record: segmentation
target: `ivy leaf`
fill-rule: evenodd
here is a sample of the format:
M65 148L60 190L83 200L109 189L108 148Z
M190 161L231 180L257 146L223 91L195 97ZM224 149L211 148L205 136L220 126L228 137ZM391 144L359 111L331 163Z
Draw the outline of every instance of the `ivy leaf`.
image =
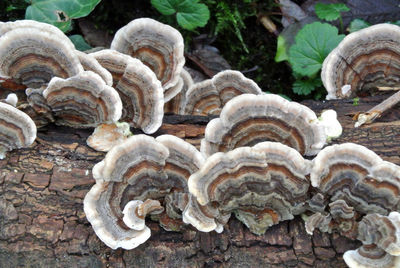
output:
M348 28L348 31L351 33L362 29L371 26L371 24L361 19L354 19L350 24Z
M210 13L208 7L204 4L198 2L198 0L151 0L151 4L163 15L172 15L176 13L176 18L179 25L183 28L188 30L192 30L198 27L202 27L206 25L210 17Z
M323 62L326 57L340 42L344 37L344 35L338 35L338 28L326 23L315 22L311 24L308 24L299 31L295 38L295 43L289 50L289 61L294 72L298 73L304 76L313 76L320 70Z
M82 35L76 34L77 35L73 35L69 36L69 38L72 42L77 50L84 51L88 50L92 48L85 40Z
M333 21L340 18L341 14L339 13L350 11L350 10L345 4L341 3L329 4L318 3L313 7L315 8L315 12L318 17L319 18L323 20L329 21Z
M90 13L101 0L31 0L31 5L27 7L25 15L25 19L29 19L48 23L56 26L65 32L71 29L71 20L74 19L86 16Z
M308 95L318 87L322 86L322 82L320 78L316 78L314 79L300 80L296 80L293 84L292 88L294 93L298 94L299 95Z
M287 60L288 60L289 57L287 53L287 46L285 38L279 34L277 44L277 49L275 57L275 62L281 62Z

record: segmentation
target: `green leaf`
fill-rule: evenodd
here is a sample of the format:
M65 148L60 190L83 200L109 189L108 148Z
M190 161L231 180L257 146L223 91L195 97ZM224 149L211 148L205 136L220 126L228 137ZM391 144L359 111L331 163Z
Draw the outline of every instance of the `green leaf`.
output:
M348 31L351 33L362 29L371 26L371 24L361 19L354 19L350 24L348 28Z
M323 20L332 21L340 18L341 14L339 13L350 11L350 10L345 4L341 3L329 4L318 3L313 7L315 8L315 12L318 17L319 18Z
M81 51L85 51L90 49L92 48L85 40L82 35L75 34L77 35L73 35L69 36L69 38L75 46L76 49Z
M338 28L326 23L315 22L311 24L308 24L298 32L295 38L295 43L289 50L289 61L294 72L298 73L304 76L313 76L320 70L323 62L326 57L340 42L345 36L343 35L338 35Z
M48 23L56 26L65 32L71 29L71 20L74 19L86 16L90 13L101 0L32 0L30 6L26 9L25 18Z
M202 27L206 25L210 17L210 13L208 7L204 4L198 2L198 0L151 0L151 4L161 13L165 15L171 15L176 13L176 18L179 25L183 28L188 30L192 30L198 27Z
M293 84L292 88L294 93L298 94L299 95L308 95L318 87L322 86L322 82L321 79L317 78L316 79L300 80L296 80Z
M289 59L289 57L287 53L287 47L285 38L283 36L279 35L278 37L277 46L277 51L275 57L275 62L281 62Z

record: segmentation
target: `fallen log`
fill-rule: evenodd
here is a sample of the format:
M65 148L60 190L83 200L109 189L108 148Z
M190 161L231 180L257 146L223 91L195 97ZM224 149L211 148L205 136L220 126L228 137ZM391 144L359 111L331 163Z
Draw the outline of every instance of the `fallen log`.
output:
M317 231L312 237L306 234L302 220L298 217L291 221L286 221L272 227L263 236L256 236L233 217L222 234L197 232L189 226L180 232L166 232L155 222L148 222L152 232L151 238L144 244L133 250L111 250L98 239L84 215L82 202L83 198L94 182L91 173L92 166L104 157L104 153L97 152L86 146L86 138L90 135L92 130L79 130L51 125L40 131L36 142L29 148L11 152L6 159L0 161L0 267L20 267L25 266L42 267L223 267L346 267L341 256L344 251L358 247L360 243L335 234L323 234ZM332 143L354 142L365 146L374 151L384 159L400 165L400 105L395 107L372 124L355 129L352 117L360 111L366 111L384 99L381 95L358 100L358 105L353 105L353 100L339 100L322 102L310 101L302 102L318 113L325 109L335 109L343 128L343 135ZM164 125L154 136L169 133L185 139L198 147L209 117L167 115L164 119Z

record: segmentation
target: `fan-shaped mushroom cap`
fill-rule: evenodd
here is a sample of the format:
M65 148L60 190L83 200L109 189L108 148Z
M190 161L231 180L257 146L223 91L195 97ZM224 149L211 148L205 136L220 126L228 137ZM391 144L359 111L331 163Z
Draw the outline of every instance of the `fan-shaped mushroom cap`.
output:
M159 22L149 18L140 18L132 21L117 31L111 45L111 49L113 49L139 59L153 70L160 82L165 90L177 84L179 76L185 62L184 55L184 43L181 34L175 29L168 25Z
M225 105L221 112L220 117L210 121L205 130L205 137L201 144L201 152L208 156L219 151L225 152L241 146L250 146L262 141L274 141L283 143L297 150L303 155L314 155L324 146L327 137L323 126L319 124L315 113L307 107L295 102L290 102L280 96L272 94L258 95L248 94L244 94L234 98Z
M384 216L377 214L369 214L363 217L361 221L358 225L358 234L357 239L361 241L365 244L374 244L381 248L391 255L396 256L400 256L400 213L396 212L391 212L388 216Z
M378 213L386 215L391 211L399 210L400 206L400 179L400 167L389 162L384 161L377 155L363 146L350 143L334 145L324 148L313 160L314 164L310 176L313 187L318 187L320 191L330 197L331 201L342 199L360 213Z
M197 83L193 84L188 90L185 97L186 101L185 106L185 114L198 115L216 115L220 114L222 105L217 92L213 83L211 79L210 79Z
M91 127L96 126L102 123L107 123L116 122L121 117L122 109L122 103L117 92L111 87L106 85L100 76L90 71L85 71L67 79L63 79L55 77L50 81L47 88L43 91L43 95L50 107L57 117L57 124L65 125L75 127Z
M189 191L196 197L199 204L203 206L212 204L217 209L222 216L234 212L237 218L243 222L256 234L262 234L270 226L284 220L290 219L303 211L303 207L308 197L309 182L306 177L310 169L310 162L306 160L294 149L279 143L265 142L252 147L242 147L226 153L217 153L209 157L199 171L191 175L189 179Z
M374 89L378 86L395 86L400 84L400 77L399 73L400 65L400 27L392 24L377 24L347 35L338 46L328 55L323 64L321 75L322 80L325 87L328 92L327 99L335 99L340 98L353 97L363 91Z
M257 95L262 93L262 91L254 81L250 79L245 77L241 72L233 70L227 70L217 73L212 79L213 83L219 95L221 103L223 107L228 101L237 96L243 94L248 93Z
M26 147L32 144L36 138L36 127L33 121L28 115L21 111L11 105L1 102L0 103L0 159L3 159L5 156L5 152L20 148Z
M314 230L317 229L317 228L323 232L326 232L331 233L332 229L330 225L332 218L329 214L324 214L320 212L318 212L308 217L305 221L305 226L306 232L310 235L312 235Z
M188 91L186 95L186 105L185 112L188 114L200 115L219 114L224 105L233 98L239 95L248 93L253 94L261 94L262 91L254 81L245 77L241 72L232 70L226 70L216 74L213 78L193 85Z
M180 76L183 82L183 84L182 88L178 94L174 96L171 100L165 103L164 108L164 113L184 114L185 112L186 97L186 93L190 87L194 84L193 80L189 72L184 69L182 69Z
M146 134L154 133L162 124L164 100L162 88L160 82L152 71L139 60L115 51L109 50L104 50L89 54L94 56L103 67L110 71L113 77L114 86L120 95L123 105L123 112L121 120L130 122L135 127L141 128Z
M73 45L70 41L67 42L62 38L47 31L34 28L18 28L8 31L0 36L0 57L2 60L0 66L0 76L12 78L21 81L21 83L29 87L37 88L49 82L51 78L55 76L63 78L71 77L83 71L83 69L76 54L74 53L75 49Z
M400 257L396 257L386 253L386 252L375 245L364 245L356 250L345 251L343 258L347 265L351 268L396 268L400 267Z
M350 206L343 200L337 200L335 201L330 203L329 205L330 209L330 213L334 219L340 218L345 219L350 219L354 217L355 215L354 208Z
M80 61L80 62L83 67L85 71L91 71L99 75L105 82L108 86L112 86L113 85L113 81L111 73L106 69L100 65L100 64L93 56L83 52L76 50L75 51Z
M56 36L58 40L59 39L62 39L62 41L67 42L72 44L71 40L57 27L47 23L40 22L33 20L18 20L16 21L11 21L3 23L0 24L0 36L10 31L20 28L33 28L37 29L41 31L44 31Z
M84 209L88 219L99 238L109 246L113 248L122 247L128 249L134 248L149 238L150 232L146 226L141 232L129 228L123 221L123 213L122 209L126 206L128 202L134 200L157 199L165 196L169 191L171 187L168 183L167 176L163 170L167 158L169 153L167 148L153 138L145 135L137 135L129 138L124 142L115 146L108 152L103 160L94 166L93 171L93 176L96 180L96 184L88 193L84 201Z
M184 84L183 78L181 77L179 77L178 82L173 86L169 88L164 91L164 102L168 102L169 101L182 91Z

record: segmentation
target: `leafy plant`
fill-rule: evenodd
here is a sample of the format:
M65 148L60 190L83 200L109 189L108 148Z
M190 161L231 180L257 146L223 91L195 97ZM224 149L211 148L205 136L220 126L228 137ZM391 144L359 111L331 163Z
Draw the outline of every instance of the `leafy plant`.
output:
M82 35L76 34L74 35L68 36L69 38L72 42L77 50L83 51L88 50L92 48L84 39Z
M208 8L205 4L199 3L198 0L187 0L183 1L179 0L151 0L151 4L163 15L176 15L176 19L179 25L183 28L187 30L193 30L198 27L202 27L206 25L210 17L210 12Z
M45 22L56 26L65 32L71 30L72 19L84 17L88 15L95 7L101 0L30 0L31 5L26 8L25 18L38 21Z
M342 33L343 31L343 21L341 16L341 12L346 12L351 10L344 4L342 3L325 4L321 3L317 3L314 7L315 7L315 12L318 17L323 20L329 21L333 21L339 19L340 27Z
M315 22L311 24L308 24L298 32L295 38L295 43L289 50L289 61L293 69L293 71L301 75L310 77L316 74L320 71L323 62L326 57L339 43L344 37L344 35L338 35L338 29L330 24Z

